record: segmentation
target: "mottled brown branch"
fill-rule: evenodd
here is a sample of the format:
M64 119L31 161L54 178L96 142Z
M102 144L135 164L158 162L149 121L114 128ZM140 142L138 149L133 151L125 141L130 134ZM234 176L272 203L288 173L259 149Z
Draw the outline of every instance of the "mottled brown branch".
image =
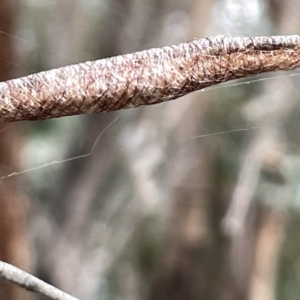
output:
M280 70L291 70L300 66L300 35L285 36L233 38L224 36L211 37L177 45L153 49L115 57L55 69L0 83L0 121L36 120L96 112L105 112L159 103L178 98L191 92L223 82L265 72Z

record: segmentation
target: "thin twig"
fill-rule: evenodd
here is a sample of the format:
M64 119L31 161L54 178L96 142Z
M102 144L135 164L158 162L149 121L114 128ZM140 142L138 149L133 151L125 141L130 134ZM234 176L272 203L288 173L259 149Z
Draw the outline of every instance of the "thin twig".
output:
M256 37L236 38L220 36L196 40L174 46L168 46L100 60L78 64L35 74L26 77L15 79L0 83L0 121L34 120L52 118L86 113L112 111L121 109L154 104L178 98L191 92L223 82L265 72L280 70L291 70L300 66L300 35L290 36Z
M72 296L67 294L60 290L29 274L26 272L21 270L14 266L4 262L0 260L0 277L4 278L9 281L15 283L21 287L47 297L53 300L79 300Z

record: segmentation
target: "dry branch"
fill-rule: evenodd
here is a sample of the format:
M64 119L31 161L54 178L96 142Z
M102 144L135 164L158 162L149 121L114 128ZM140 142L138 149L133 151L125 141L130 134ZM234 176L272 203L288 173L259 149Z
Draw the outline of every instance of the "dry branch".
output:
M62 291L27 273L27 272L23 271L16 267L7 263L0 261L0 277L4 278L9 281L15 283L21 287L47 297L53 300L79 300L72 296L67 294Z
M191 92L223 82L265 72L280 70L291 70L300 66L300 35L286 36L233 38L232 37L220 36L201 39L177 45L147 50L130 54L55 69L0 83L0 121L36 120L96 112L103 112L154 104L178 98Z

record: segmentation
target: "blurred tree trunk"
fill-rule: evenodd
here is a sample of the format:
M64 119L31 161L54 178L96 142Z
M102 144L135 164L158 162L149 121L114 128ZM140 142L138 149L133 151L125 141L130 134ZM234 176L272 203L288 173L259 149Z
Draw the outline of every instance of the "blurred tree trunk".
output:
M18 187L20 182L14 178L8 179L0 179L0 259L23 269L28 269L30 260L26 227L27 227L27 209L25 205L24 196ZM12 78L15 59L15 55L14 47L10 34L14 34L14 24L16 11L14 1L8 0L1 0L0 6L0 81ZM19 136L17 130L17 125L11 124L0 123L0 177L15 171L18 164ZM0 284L0 298L10 300L27 299L28 293L24 290L13 284L9 284L1 279Z
M197 139L192 140L187 138L196 136L208 127L204 124L204 117L207 111L207 94L196 93L185 98L192 99L187 106L183 109L184 102L177 103L177 111L184 111L177 120L177 124L173 128L172 137L173 151L172 157L169 156L169 180L171 188L170 211L169 221L164 252L156 272L150 295L150 300L157 300L172 299L176 300L209 299L218 299L220 288L220 273L224 248L222 244L222 237L218 228L222 210L221 196L215 193L219 188L214 176L214 167L216 163L216 152L208 139L201 139L201 148ZM190 12L191 24L189 38L202 37L207 35L206 30L210 23L214 1L206 0L204 1L193 1L193 7ZM184 146L181 141L187 141Z
M226 236L223 231L222 220L230 203L230 185L227 178L223 177L220 162L220 154L218 148L222 147L222 143L215 138L188 141L188 151L180 151L181 141L186 140L188 136L195 136L209 128L209 120L205 118L205 114L209 112L204 98L210 95L200 93L189 96L191 98L201 98L201 101L191 103L174 129L173 136L173 143L174 149L178 149L171 161L169 173L172 186L171 197L171 209L167 239L163 255L152 286L150 299L155 300L173 299L182 300L204 299L215 300L247 300L252 286L253 262L256 261L255 268L260 264L254 254L257 249L257 242L261 247L260 230L257 230L258 224L258 217L261 213L261 207L251 205L241 234L233 236ZM206 36L205 29L209 26L215 1L194 1L194 7L192 17L192 30L191 37ZM274 235L273 249L281 239ZM210 115L213 120L222 124L222 120L214 115ZM183 105L182 101L179 105Z
M290 129L285 131L282 124L290 121L290 116L298 109L299 97L300 97L298 79L286 76L280 79L278 78L264 83L261 94L250 102L246 107L247 116L251 116L251 111L255 104L260 112L260 117L255 117L251 120L258 123L263 120L272 126L268 126L264 129L268 142L261 155L261 170L273 180L273 186L270 190L270 194L266 193L264 199L268 204L268 210L264 209L259 219L257 230L257 238L255 248L253 270L249 300L272 300L278 297L276 294L281 286L278 281L280 258L282 254L282 244L285 236L287 224L289 223L288 208L292 200L285 195L279 192L282 187L292 189L292 184L289 180L288 176L296 177L296 174L287 174L284 165L284 161L288 159L289 153L294 143L295 136L289 136ZM300 3L296 0L292 0L285 3L281 1L273 0L268 0L268 13L272 18L277 34L282 35L298 32L300 28ZM292 292L285 295L285 297L291 297ZM266 142L260 140L255 137L261 144ZM278 209L278 200L281 204ZM273 108L270 114L270 107L274 107ZM274 195L271 191L274 188ZM294 261L295 257L290 260Z

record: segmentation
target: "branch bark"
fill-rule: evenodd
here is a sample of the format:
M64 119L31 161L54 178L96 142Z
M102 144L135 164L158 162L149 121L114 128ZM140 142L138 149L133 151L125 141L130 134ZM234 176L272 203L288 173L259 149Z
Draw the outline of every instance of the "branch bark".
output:
M4 278L9 281L15 283L21 287L47 297L52 300L79 300L72 296L67 294L62 291L27 273L10 264L0 261L0 277Z
M0 83L0 121L37 120L89 113L112 111L144 105L150 105L175 99L194 91L227 81L261 73L278 70L291 70L300 66L300 35L290 36L256 37L236 38L220 36L196 40L178 45L152 49L110 58L55 69Z

